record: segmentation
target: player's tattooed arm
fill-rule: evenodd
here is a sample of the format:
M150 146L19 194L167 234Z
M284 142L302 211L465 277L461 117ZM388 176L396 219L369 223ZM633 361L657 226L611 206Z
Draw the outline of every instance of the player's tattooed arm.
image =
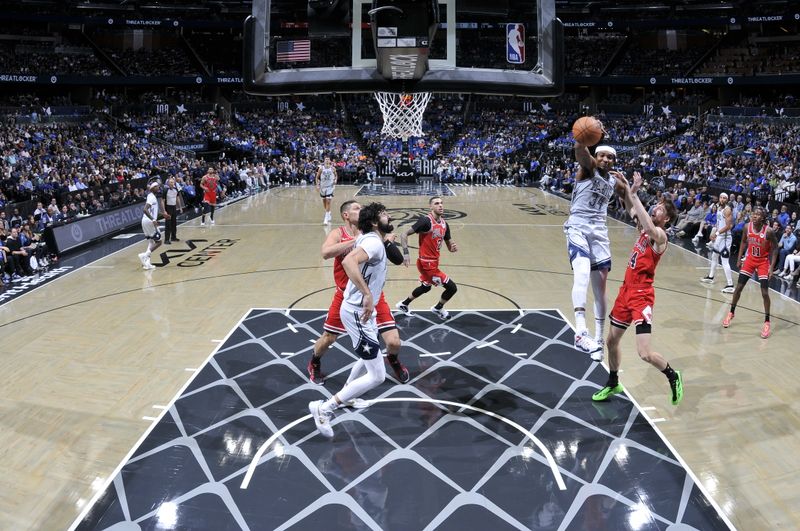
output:
M410 264L410 257L408 243L408 237L415 233L416 231L413 226L404 232L401 232L400 236L403 258L403 263L407 268Z

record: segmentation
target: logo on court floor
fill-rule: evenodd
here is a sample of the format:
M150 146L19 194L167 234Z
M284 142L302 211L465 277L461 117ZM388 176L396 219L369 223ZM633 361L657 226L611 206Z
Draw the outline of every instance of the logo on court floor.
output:
M419 207L421 208L391 208L387 209L395 226L399 227L415 223L419 217L427 215L431 209ZM468 217L465 212L456 210L445 210L443 218L448 222L450 222Z
M513 205L524 212L534 216L548 215L567 216L570 213L566 210L555 206L541 205L534 205L519 203L513 203Z
M0 293L0 304L3 304L20 296L72 270L73 266L64 266L51 269L44 273L39 274L35 276L23 278L14 282L10 282L5 285L6 289Z
M157 267L164 267L175 261L180 260L176 265L179 267L192 267L201 266L213 258L240 241L237 239L220 239L204 247L199 249L198 243L204 243L208 241L204 239L199 239L195 240L187 240L184 242L187 248L181 249L172 248L165 251L160 254L161 262L152 264Z

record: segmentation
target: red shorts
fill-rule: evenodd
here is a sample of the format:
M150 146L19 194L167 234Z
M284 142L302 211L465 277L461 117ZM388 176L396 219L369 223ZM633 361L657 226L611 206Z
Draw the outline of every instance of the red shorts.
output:
M652 324L653 310L655 298L655 292L653 286L638 286L628 287L623 284L620 289L612 310L610 315L610 319L613 325L623 328L627 328L631 323L638 325L643 323Z
M753 279L766 280L769 278L770 262L769 260L758 260L752 259L748 256L744 261L739 273L745 275Z
M346 332L340 316L340 311L343 300L343 291L335 287L335 293L325 321L323 326L324 330L335 335L338 335ZM388 304L383 293L381 293L381 297L376 305L377 317L377 327L380 332L396 328L396 324Z
M420 274L419 279L422 284L426 286L440 286L448 282L449 278L445 273L438 269L438 260L423 259L419 258L416 263L417 268Z
M204 197L203 202L207 203L211 205L216 205L217 201L217 198L216 193L212 193L214 194L204 194Z

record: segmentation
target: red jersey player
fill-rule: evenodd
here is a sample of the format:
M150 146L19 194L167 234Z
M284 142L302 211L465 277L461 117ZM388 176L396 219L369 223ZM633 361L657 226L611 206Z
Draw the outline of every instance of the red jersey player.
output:
M761 337L765 339L771 335L769 285L778 255L779 246L776 234L765 222L766 218L766 211L760 206L753 209L750 221L743 232L742 238L736 263L741 266L738 282L733 295L730 311L722 322L723 327L728 328L734 317L736 306L743 288L749 279L759 279L765 314L765 318L761 330ZM747 254L742 264L742 253L747 248Z
M676 406L683 398L683 385L680 371L673 370L665 359L658 353L652 350L651 341L653 310L655 299L654 283L655 270L660 259L667 250L668 240L664 227L675 215L675 204L669 199L658 203L649 216L635 193L641 183L641 174L635 172L633 188L626 187L625 200L632 216L638 220L640 234L633 248L625 274L624 280L610 315L611 326L607 340L610 376L606 385L592 396L593 401L603 401L624 390L618 379L618 372L621 360L620 341L628 326L633 323L636 328L636 345L640 358L657 368L667 377L671 390L671 403ZM613 172L617 178L624 182L624 175Z
M201 218L201 226L205 226L205 220L206 212L210 210L210 224L214 226L214 214L217 201L217 187L219 182L219 178L215 168L211 167L201 180L201 187L203 190L203 212Z
M345 225L330 231L322 247L322 258L327 259L334 258L334 268L335 292L323 328L323 334L315 343L312 356L308 363L307 368L311 382L320 385L324 384L325 376L321 369L321 358L341 333L345 333L345 329L340 317L340 312L344 291L348 281L348 277L341 262L352 249L356 238L359 234L358 225L358 216L361 206L358 202L351 200L343 203L339 210ZM409 372L397 358L401 345L401 340L391 311L383 293L376 305L378 329L385 343L387 354L386 358L400 383L409 382ZM402 257L392 242L393 235L386 241L388 258L398 266L402 262Z
M421 285L413 290L412 294L404 300L396 304L396 308L406 315L411 316L409 305L416 298L430 291L434 285L445 287L439 302L435 306L431 307L431 311L443 320L449 319L449 312L442 307L457 293L457 286L448 276L439 269L440 249L444 241L450 252L457 252L457 244L451 240L450 230L443 216L444 209L442 198L437 195L429 199L430 212L426 216L421 216L413 226L401 235L401 244L403 249L404 265L409 266L408 236L415 233L419 234L419 257L416 263L420 276Z

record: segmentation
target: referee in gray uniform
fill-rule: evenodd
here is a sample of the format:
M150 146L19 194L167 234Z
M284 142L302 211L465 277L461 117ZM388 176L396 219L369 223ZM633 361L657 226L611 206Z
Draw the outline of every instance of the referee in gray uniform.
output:
M176 182L174 178L167 179L167 186L164 191L164 201L165 211L167 215L165 222L165 244L169 244L173 241L180 241L176 234L177 226L177 204L178 190L176 186Z

